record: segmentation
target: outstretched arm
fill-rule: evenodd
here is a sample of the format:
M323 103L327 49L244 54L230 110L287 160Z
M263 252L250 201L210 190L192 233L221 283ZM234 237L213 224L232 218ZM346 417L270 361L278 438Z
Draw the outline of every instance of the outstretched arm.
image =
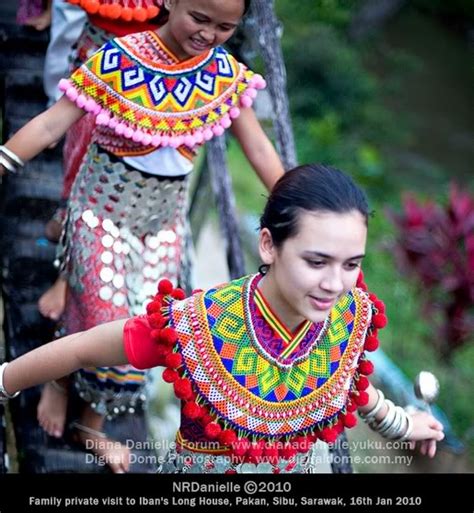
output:
M31 159L53 143L59 140L66 132L71 125L83 116L85 112L64 96L51 107L34 118L23 127L5 143L6 148L16 154L19 158L25 162ZM0 175L4 173L4 168L0 165Z
M271 190L276 181L283 175L284 169L280 159L273 145L265 133L258 120L252 108L243 108L239 117L234 120L232 126L233 133L239 142L247 158L255 170L257 174L268 190Z
M5 370L3 384L5 389L9 394L65 376L81 368L122 365L128 363L123 346L123 331L126 320L120 320L104 324L83 332L67 336L42 346L10 362Z

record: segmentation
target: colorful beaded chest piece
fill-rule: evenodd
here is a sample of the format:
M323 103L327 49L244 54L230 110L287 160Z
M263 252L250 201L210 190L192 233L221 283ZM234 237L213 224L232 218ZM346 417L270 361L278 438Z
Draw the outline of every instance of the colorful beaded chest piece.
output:
M59 86L69 99L85 110L95 115L97 124L152 151L159 146L179 147L183 145L192 148L214 137L222 134L240 114L240 107L250 107L256 95L256 90L266 86L262 77L253 73L220 46L183 62L167 64L157 56L167 50L156 33L151 30L110 40L67 80L63 79Z
M247 277L193 296L184 301L174 302L173 298L180 299L184 296L180 290L174 290L169 282L162 281L154 301L147 306L148 318L160 363L167 367L163 374L164 380L174 384L175 395L183 401L183 415L188 419L201 424L207 439L216 441L233 457L241 457L254 462L259 458L275 462L280 458L288 459L302 449L307 451L318 438L332 443L345 427L352 427L356 424L355 409L367 403L368 396L365 390L369 384L366 376L374 369L363 352L376 349L376 329L384 326L383 304L357 286L338 300L325 323L317 324L305 322L293 333L282 331L282 327L257 288L260 275Z

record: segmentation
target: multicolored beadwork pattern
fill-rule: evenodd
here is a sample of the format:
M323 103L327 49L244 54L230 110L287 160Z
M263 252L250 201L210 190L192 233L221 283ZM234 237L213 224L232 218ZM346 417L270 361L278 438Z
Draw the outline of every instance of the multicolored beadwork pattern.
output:
M253 300L246 294L256 276L241 279L196 295L185 301L175 303L171 310L171 324L178 334L180 350L187 372L199 394L228 425L247 434L278 437L325 426L345 407L359 359L364 349L365 336L371 320L370 301L364 292L356 288L341 298L331 312L329 324L304 358L294 362L289 368L283 369L266 357L264 352L256 350L250 337L244 310L246 301Z
M123 121L135 128L150 134L158 133L169 136L190 134L199 129L215 125L238 104L239 97L248 87L253 74L222 48L218 47L202 55L171 65L165 64L143 51L149 48L151 39L158 47L162 44L155 32L148 31L114 39L108 42L71 76L70 81L77 89L104 109L118 122Z
M248 281L248 288L245 292L246 299L244 309L249 336L256 351L262 354L264 358L283 369L290 369L295 363L303 360L317 343L326 329L329 320L329 316L324 323L312 323L307 320L302 323L295 332L291 333L287 327L281 322L257 287L262 275L258 275L252 280Z

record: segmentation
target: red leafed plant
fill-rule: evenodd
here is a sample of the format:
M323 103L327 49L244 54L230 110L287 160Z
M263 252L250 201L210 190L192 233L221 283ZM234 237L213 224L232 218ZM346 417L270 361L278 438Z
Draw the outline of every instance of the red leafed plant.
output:
M450 191L448 204L444 208L433 202L419 203L412 194L405 194L403 201L403 213L388 212L389 216L399 231L394 251L401 268L418 279L426 295L426 303L427 311L432 313L437 309L441 310L443 319L438 339L439 344L438 348L442 355L449 358L454 350L458 348L467 341L474 328L474 197L453 184Z

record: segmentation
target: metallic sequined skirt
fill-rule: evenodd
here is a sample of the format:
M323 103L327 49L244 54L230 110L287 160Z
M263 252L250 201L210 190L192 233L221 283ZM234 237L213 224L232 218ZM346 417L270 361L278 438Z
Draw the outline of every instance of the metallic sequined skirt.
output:
M102 323L143 313L145 304L156 291L157 281L165 277L186 287L182 277L189 274L190 259L185 250L188 233L187 210L189 175L177 177L157 176L143 173L128 166L93 143L87 153L73 186L60 247L61 270L69 284L64 321L65 329L69 334L84 330ZM77 372L75 383L79 394L101 414L113 415L136 407L143 397L142 388L145 383L145 373L128 365L115 368L88 369Z

